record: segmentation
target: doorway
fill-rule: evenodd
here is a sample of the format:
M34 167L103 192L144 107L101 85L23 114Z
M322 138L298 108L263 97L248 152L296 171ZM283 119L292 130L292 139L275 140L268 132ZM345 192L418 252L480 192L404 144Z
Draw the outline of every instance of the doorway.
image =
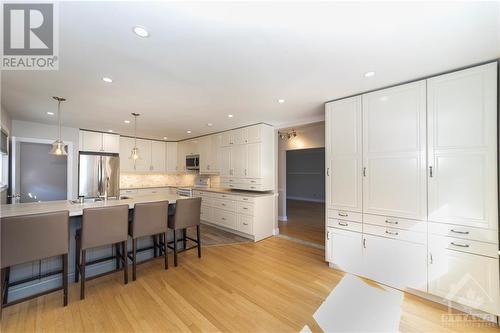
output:
M52 141L46 140L19 138L12 138L12 157L11 188L10 203L21 203L47 201L61 200L65 200L71 197L72 186L71 185L71 163L72 151L69 143L67 147L68 156L57 156L49 154L52 145Z
M313 148L307 149L290 150L286 151L286 193L286 204L284 208L286 212L286 218L283 218L278 224L280 234L295 239L312 243L316 245L324 246L325 232L325 148Z

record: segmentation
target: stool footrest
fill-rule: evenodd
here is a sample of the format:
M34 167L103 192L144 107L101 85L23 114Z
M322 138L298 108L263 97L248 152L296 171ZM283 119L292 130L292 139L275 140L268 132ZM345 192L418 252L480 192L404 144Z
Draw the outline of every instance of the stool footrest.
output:
M8 283L8 287L10 287L22 284L36 280L42 279L50 276L59 274L63 274L63 270L62 269L60 270L54 271L42 274L39 274L35 276L28 278L11 282Z
M62 285L61 287L57 287L52 289L46 290L39 293L35 294L22 298L6 303L4 303L2 304L2 308L4 308L10 306L29 300L48 294L61 290L64 290L64 288Z

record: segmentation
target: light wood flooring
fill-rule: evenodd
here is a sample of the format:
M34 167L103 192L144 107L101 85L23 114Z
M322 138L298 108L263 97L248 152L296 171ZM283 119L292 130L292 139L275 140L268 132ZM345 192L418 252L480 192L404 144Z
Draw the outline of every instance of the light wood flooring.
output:
M248 243L204 248L201 260L196 257L196 250L180 254L179 268L172 265L168 271L162 270L162 260L155 260L138 267L138 280L123 286L121 272L91 281L87 284L87 292L85 301L79 301L78 284L71 284L69 305L62 308L62 297L60 293L49 295L4 309L0 332L186 332L298 332L307 324L313 332L321 331L312 316L344 274L329 267L324 261L324 251L281 238L273 237L257 243ZM442 321L442 316L448 312L445 307L407 294L403 300L400 330L404 332L499 332L498 327L484 323L468 322L450 325Z
M293 200L287 200L287 215L288 221L279 221L279 228L280 234L290 237L306 241L315 243L320 245L324 245L325 233L325 207L324 203L309 202Z

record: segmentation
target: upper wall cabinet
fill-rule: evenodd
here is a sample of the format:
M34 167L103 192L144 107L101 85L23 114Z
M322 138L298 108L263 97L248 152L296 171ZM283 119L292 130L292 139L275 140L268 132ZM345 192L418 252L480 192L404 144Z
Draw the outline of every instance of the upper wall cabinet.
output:
M399 217L425 220L427 216L426 161L426 85L425 80L413 83L407 84L362 95L363 114L363 212L367 213Z
M428 79L428 126L429 186L429 221L451 223L468 226L496 229L498 224L497 177L497 94L496 79L497 63L493 63Z
M113 153L120 153L120 136L116 134L104 133L88 131L81 130L79 134L80 147L80 151L94 152Z
M326 158L326 191L327 207L330 209L344 210L356 212L362 212L362 147L361 96L345 99L326 104L326 139L327 143Z
M157 141L151 140L151 160L150 171L158 173L159 172L161 173L166 171L165 163L166 161L165 157L166 155L166 143L161 141Z
M178 143L176 142L167 142L166 145L166 154L165 156L166 160L165 164L166 170L166 172L176 172L178 168L177 161L177 156L178 152L177 151Z

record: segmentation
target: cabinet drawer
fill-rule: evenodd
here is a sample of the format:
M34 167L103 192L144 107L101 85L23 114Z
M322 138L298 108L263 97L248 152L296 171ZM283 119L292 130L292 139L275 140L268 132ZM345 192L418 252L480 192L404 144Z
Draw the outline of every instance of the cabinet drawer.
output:
M496 244L481 242L470 240L466 240L458 238L442 236L434 235L429 235L429 248L434 249L434 251L442 249L452 250L467 253L475 254L494 258L498 258L498 247Z
M238 215L237 220L237 230L247 234L253 234L253 217L249 216L242 215Z
M262 183L262 179L260 178L243 178L239 179L238 183L252 185L261 185Z
M361 213L347 211L341 210L329 209L328 212L328 218L332 218L346 220L353 221L361 223L363 221L362 218L363 217Z
M212 222L219 225L227 227L227 228L236 229L236 214L234 213L215 208L213 210L213 218Z
M237 213L248 215L253 215L254 213L254 205L250 203L241 202L237 202Z
M202 220L209 221L209 223L212 219L212 207L202 204L201 207L200 217Z
M458 225L457 225L429 222L429 233L439 235L471 240L494 243L498 243L498 232L495 230L476 228Z
M237 196L222 193L218 193L214 192L213 194L212 192L212 197L214 198L228 200L235 200L235 197Z
M427 222L423 221L409 219L399 218L377 215L367 214L363 214L363 222L366 223L371 224L393 228L405 229L407 230L427 233Z
M422 232L417 232L401 229L390 227L384 227L375 225L365 224L363 226L363 233L394 239L412 242L422 244L426 244L427 240L427 234Z
M138 192L138 190L136 189L130 189L128 190L121 190L120 193L122 195L133 194L137 194Z
M238 195L236 197L235 195L235 200L242 202L250 203L254 203L254 199L253 197Z
M333 218L328 218L328 227L331 227L341 229L358 232L362 232L362 223L361 223Z
M212 202L213 207L218 208L229 211L236 212L236 203L235 201L227 200L213 199Z

